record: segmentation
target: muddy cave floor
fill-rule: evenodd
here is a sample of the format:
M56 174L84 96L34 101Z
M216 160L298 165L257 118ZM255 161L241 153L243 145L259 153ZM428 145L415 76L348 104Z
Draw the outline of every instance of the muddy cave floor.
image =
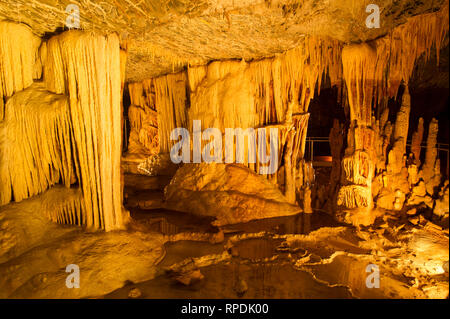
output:
M130 211L132 219L126 230L107 233L91 232L73 227L53 224L35 214L38 198L8 205L0 210L0 226L4 234L1 240L0 271L0 296L6 298L272 298L448 298L449 287L448 266L448 231L436 230L436 226L423 219L416 225L392 213L387 213L371 227L355 227L338 223L328 214L321 212L260 220L217 228L210 224L212 219L161 209L162 187L169 179L129 175L125 177L125 205ZM66 265L72 263L80 265L80 289L65 288ZM378 265L380 272L380 288L366 287L366 267L371 264ZM17 233L27 234L26 239L18 237Z

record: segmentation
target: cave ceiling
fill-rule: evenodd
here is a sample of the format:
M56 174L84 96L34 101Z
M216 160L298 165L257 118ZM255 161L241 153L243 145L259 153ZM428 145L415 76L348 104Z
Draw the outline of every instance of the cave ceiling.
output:
M67 15L65 10L68 4L77 4L80 10L80 21L82 29L100 32L117 32L120 36L123 44L128 50L128 56L126 76L128 83L180 70L188 64L195 65L204 64L211 60L232 59L258 59L275 55L297 46L304 36L309 35L334 38L345 43L358 42L372 40L387 34L393 28L406 22L409 17L438 10L443 0L301 0L143 0L139 1L125 0L110 0L98 1L88 0L70 1L30 0L2 1L0 3L0 18L28 24L39 36L48 36L63 29ZM366 6L374 2L381 8L381 27L377 29L366 29L365 21L367 16Z

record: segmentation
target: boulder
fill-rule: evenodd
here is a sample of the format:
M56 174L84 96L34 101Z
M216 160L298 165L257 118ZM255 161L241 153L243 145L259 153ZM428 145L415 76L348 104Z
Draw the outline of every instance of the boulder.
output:
M200 163L202 164L186 164L179 169L165 190L165 208L197 215L215 217L214 225L218 226L246 222L252 220L283 216L294 215L301 212L300 207L289 203L277 187L266 179L264 175L258 175L246 167L240 164Z

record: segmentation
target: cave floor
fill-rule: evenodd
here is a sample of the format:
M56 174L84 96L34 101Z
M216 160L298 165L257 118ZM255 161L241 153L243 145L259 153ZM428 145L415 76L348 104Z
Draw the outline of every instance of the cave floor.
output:
M273 218L226 226L219 229L210 225L211 220L159 209L147 211L138 209L131 212L135 223L134 227L143 227L159 232L172 238L165 245L165 255L159 266L158 274L154 279L136 284L128 283L123 287L103 297L106 298L127 298L130 292L136 288L142 293L141 298L353 298L351 291L343 285L329 285L318 280L309 271L298 269L292 261L310 255L306 250L299 248L291 249L286 246L282 236L301 234L307 234L326 225L337 227L338 225L331 217L323 213L311 214L301 214L294 216Z
M381 236L368 243L363 237L372 233L338 223L330 216L322 212L254 221L217 228L209 225L212 220L161 209L149 210L134 209L131 214L134 221L132 227L141 231L155 231L167 236L164 258L159 262L155 278L139 283L130 282L102 298L130 298L138 291L139 298L293 298L411 298L446 297L448 293L448 273L437 275L423 274L423 269L415 273L407 263L414 264L406 254L402 257L399 246L387 239L387 232L373 232ZM381 270L380 288L368 288L365 283L368 276L366 266L376 264Z
M40 195L16 204L12 203L0 208L0 297L5 298L285 298L447 298L449 291L448 262L448 232L423 219L415 223L388 212L371 227L355 227L337 222L328 214L318 211L313 213L251 221L246 223L218 227L210 225L213 219L160 209L162 190L155 179L143 178L131 179L126 177L125 204L130 211L131 221L126 229L107 233L51 223L43 216ZM69 263L80 266L81 280L80 289L67 289L66 284L66 267ZM379 272L379 287L370 287L374 282L368 265L375 265Z

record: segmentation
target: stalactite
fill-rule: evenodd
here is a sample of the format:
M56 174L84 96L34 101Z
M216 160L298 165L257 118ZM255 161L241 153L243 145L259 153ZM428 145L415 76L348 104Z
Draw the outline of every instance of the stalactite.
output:
M187 114L186 106L187 96L186 87L187 77L185 72L175 74L171 74L154 79L155 95L155 102L158 112L158 133L160 144L160 152L169 152L171 147L176 142L170 141L170 134L173 129L178 128L187 128Z
M142 82L132 83L128 83L131 105L128 111L128 117L131 129L129 138L128 153L133 154L137 154L138 153L146 155L156 154L159 153L158 117L155 102L155 95L154 91L153 80L146 80Z
M120 68L121 86L121 97L123 97L123 91L125 83L126 77L126 65L128 57L128 52L125 50L121 49L120 52Z
M346 82L347 91L350 109L350 120L360 126L371 126L372 118L372 103L376 96L376 90L381 81L378 70L375 62L377 58L376 49L365 43L363 44L351 45L344 47L342 53L343 75Z
M437 59L439 65L439 53L449 29L449 15L448 11L449 2L446 1L439 11L421 15L410 18L406 23L393 29L388 36L376 40L377 45L378 59L377 64L382 71L387 70L385 74L385 87L383 88L384 94L390 97L395 97L402 80L408 83L414 69L415 64L418 58L424 54L428 61L433 47L436 49Z
M13 197L17 202L24 199L43 192L60 181L68 188L74 178L74 169L72 163L71 136L71 122L69 114L69 104L67 96L50 93L40 83L35 83L30 87L16 94L7 101L5 117L0 133L2 137L0 141L0 152L1 156L0 167L0 205L10 202Z
M18 92L28 87L33 83L33 79L39 75L39 69L35 64L37 53L41 40L33 34L30 28L24 24L20 24L4 21L0 21L0 122L4 116L4 97L8 97L12 96L14 92Z
M79 188L74 188L70 189L58 186L57 186L45 192L41 195L42 206L42 210L51 221L62 224L80 225L85 225L86 223L84 211L84 203L82 193Z
M323 74L328 74L334 86L342 76L341 57L341 46L338 41L321 39L314 37L306 37L297 47L284 53L272 59L267 59L250 63L251 75L251 81L254 85L257 99L255 100L260 124L289 121L288 117L293 113L304 113L308 111L310 101L314 98L315 90L320 91ZM293 101L293 109L287 110Z
M242 104L252 112L257 114L257 118L251 118L241 121L240 126L226 126L230 127L242 127L246 125L252 127L289 121L293 113L307 113L310 101L314 96L316 88L319 92L323 74L328 73L333 83L337 83L342 73L340 58L341 46L338 41L320 39L313 37L306 37L297 48L288 51L276 57L248 63L235 61L229 61L213 62L207 66L188 68L188 76L191 93L191 106L198 104L204 104L218 98L218 94L224 94L231 89L232 84L230 78L234 77L242 86L236 88L242 100ZM214 87L215 93L209 93L208 97L203 91L202 87L210 86L210 90ZM228 103L220 99L219 103ZM229 124L235 124L232 118ZM242 109L241 113L247 112ZM223 106L224 110L228 106Z
M190 96L190 106L188 115L190 131L192 132L192 120L202 120L202 128L217 128L225 133L225 128L240 128L245 129L259 126L254 96L252 90L250 78L251 72L246 61L219 61L210 63L207 68L205 76L192 92ZM198 68L194 70L189 68L189 72L203 72ZM199 77L198 75L191 75L190 78Z
M175 141L169 140L170 132L176 127L186 127L193 136L193 120L201 120L202 130L209 128L218 128L223 134L226 128L265 128L267 132L274 127L278 127L279 166L285 158L292 166L284 171L283 181L288 185L280 185L292 202L295 202L295 192L303 185L297 185L300 181L297 177L297 167L303 158L309 116L308 111L309 104L316 91L320 91L323 75L328 74L333 85L337 84L342 75L341 58L341 45L338 41L321 39L314 37L305 37L298 47L272 58L249 62L241 61L216 61L204 66L188 67L186 71L149 80L130 86L131 104L136 105L143 105L148 96L145 83L153 83L155 90L155 103L158 114L158 127L161 153L168 152ZM132 125L140 126L142 110L130 107L130 119L137 122ZM255 171L259 171L260 165L258 160L254 165L246 160L245 165ZM278 182L279 174L269 174L268 179L274 183ZM209 142L202 140L201 148ZM286 149L287 139L291 141ZM246 142L245 154L249 148ZM291 154L286 158L285 151ZM221 141L224 148L226 141Z
M122 208L120 167L121 145L121 117L120 98L121 86L120 50L118 37L114 34L106 36L92 34L79 31L68 31L52 38L47 42L45 56L44 81L48 89L56 93L68 93L70 103L69 107L73 130L76 171L79 178L83 195L86 214L86 226L110 230L122 227L124 222Z

